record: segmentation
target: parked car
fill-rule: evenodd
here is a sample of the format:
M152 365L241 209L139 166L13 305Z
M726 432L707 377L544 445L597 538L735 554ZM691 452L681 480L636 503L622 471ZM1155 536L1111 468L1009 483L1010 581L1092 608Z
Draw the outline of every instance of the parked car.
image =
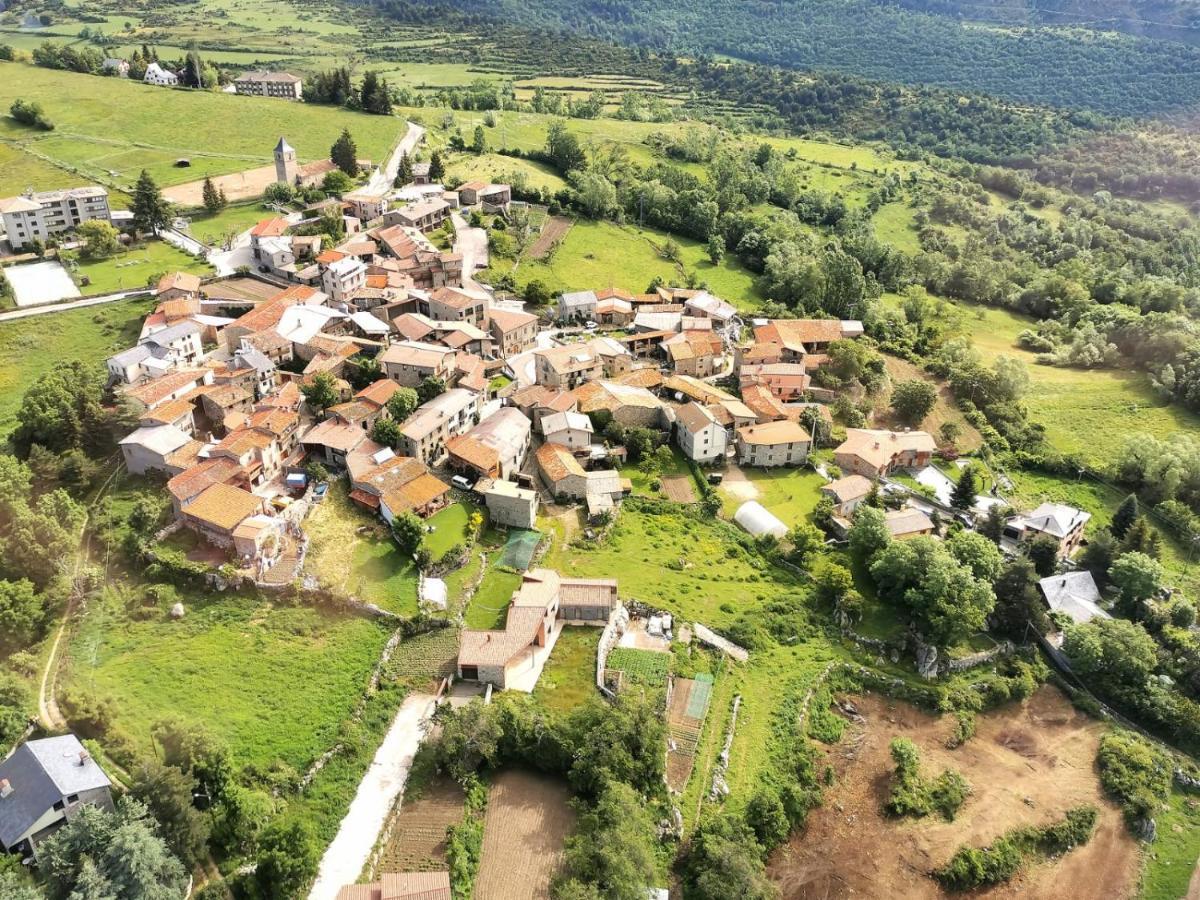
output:
M464 476L460 475L454 475L451 480L453 486L465 491L469 491L473 489L473 482Z

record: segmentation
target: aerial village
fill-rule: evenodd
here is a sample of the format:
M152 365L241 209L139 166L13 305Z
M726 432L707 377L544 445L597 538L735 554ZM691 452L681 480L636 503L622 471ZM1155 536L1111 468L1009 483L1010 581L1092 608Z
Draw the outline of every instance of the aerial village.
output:
M566 625L599 628L596 689L608 694L621 689L622 672L604 666L614 648L665 649L675 640L694 641L743 661L749 652L702 622L684 622L624 595L620 570L589 579L539 565L532 536L545 509L580 508L588 537L605 534L634 490L626 463L661 450L681 458L692 475L655 478L653 488L672 500L695 502L695 489L746 484L746 472L808 468L820 475L828 516L825 541L844 544L860 506L881 504L891 539L941 535L952 521L971 529L1007 503L996 491L956 504L955 483L931 463L955 468L957 454L950 439L901 426L841 428L830 412L840 393L813 376L831 361L830 348L863 339L861 321L754 318L707 289L657 285L645 292L620 287L621 271L596 289L561 293L550 306L528 311L521 300L475 280L488 249L466 233L458 251L439 249L427 235L452 218L460 230L468 213L507 218L515 205L507 185L472 181L450 190L430 180L428 163L415 163L410 184L371 184L311 208L266 217L250 230L249 263L235 274L206 278L181 272L163 275L137 342L106 360L110 389L136 414L137 426L119 442L127 472L168 492L174 517L158 538L189 532L216 586L250 584L267 591L318 583L309 565L306 520L339 484L367 523L377 518L421 569L417 601L426 617L446 614L446 567L417 551L438 513L455 504L468 506L508 538L509 562L522 573L497 629L461 628L456 663L437 690L439 702L461 703L499 691L533 692ZM111 804L107 778L73 735L32 742L0 766L0 845L29 852L80 803ZM313 894L339 900L452 896L446 872L386 872L375 884L351 884L357 869L333 870ZM1078 549L1088 513L1049 503L1005 517L1001 547L1009 553L1036 537L1051 538L1064 562ZM8 235L46 236L53 203L69 203L75 214L110 216L100 188L4 201ZM1069 569L1041 582L1048 608L1080 622L1107 615L1090 574ZM751 497L727 512L756 541L784 541L791 529L769 505ZM300 164L283 136L274 149L276 180L297 186L319 180L328 166ZM45 797L10 822L5 819L5 789L34 781L46 784ZM341 217L346 240L331 246L302 226L328 214ZM668 776L681 791L691 773L690 755L672 740ZM711 682L679 682L680 710L689 695L704 698L689 727L702 720Z

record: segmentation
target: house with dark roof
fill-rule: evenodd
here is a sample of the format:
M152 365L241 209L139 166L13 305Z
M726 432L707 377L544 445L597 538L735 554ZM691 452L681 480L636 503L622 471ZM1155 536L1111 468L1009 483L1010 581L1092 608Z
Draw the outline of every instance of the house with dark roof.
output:
M0 764L0 850L36 857L38 845L76 815L83 806L95 806L112 811L111 782L103 770L73 734L25 742Z

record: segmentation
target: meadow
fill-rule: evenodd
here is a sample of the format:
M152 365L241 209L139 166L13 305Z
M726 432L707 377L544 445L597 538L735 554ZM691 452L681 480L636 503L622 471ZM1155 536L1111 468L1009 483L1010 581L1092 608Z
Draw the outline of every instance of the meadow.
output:
M0 119L0 140L31 142L31 148L61 164L73 175L128 190L144 167L163 185L183 183L211 174L234 172L269 163L279 135L287 136L302 162L328 158L329 148L344 128L352 131L362 157L381 161L404 132L404 123L395 117L372 116L330 107L211 92L164 89L130 81L47 69L16 62L0 62L0 107L7 109L14 99L39 102L56 126L55 132L37 132L6 117ZM0 194L20 193L27 185L11 179L7 167L0 167ZM191 167L176 168L176 159L188 157Z
M568 712L590 697L600 695L595 685L596 665L596 655L601 629L588 626L565 626L561 631L548 661L533 693L533 698L550 709L562 712Z
M711 291L743 310L752 309L763 299L752 273L730 255L715 267L709 260L704 246L698 242L652 229L599 221L581 220L576 222L549 257L538 261L522 259L514 271L511 261L493 258L489 272L496 276L510 272L520 287L539 279L553 292L616 287L642 293L656 276L669 283L682 283L688 273L694 273L698 282L707 284ZM679 263L663 257L662 249L672 239L680 248Z
M185 596L186 616L175 622L160 608L148 619L129 617L116 590L103 599L91 604L70 644L70 657L62 679L64 691L113 701L112 726L129 736L135 747L150 756L150 728L167 716L204 723L219 737L227 741L238 763L269 767L278 760L301 770L336 740L339 727L365 689L366 682L390 633L386 628L362 618L329 614L314 609L279 607L256 595Z
M740 470L743 479L733 480L727 472L725 481L718 490L723 502L723 514L729 519L746 500L753 498L790 527L808 519L820 498L820 488L826 481L813 470L788 468L758 469L744 468ZM747 482L756 492L756 496L751 498Z
M211 274L213 270L205 261L197 259L162 241L154 240L102 260L86 260L78 257L73 263L74 273L83 295L96 295L141 289L154 285L162 274L174 271L184 271L202 275Z
M1035 325L1033 320L1002 309L966 305L963 327L986 361L1002 355L1021 359L1026 365L1033 385L1025 400L1033 420L1045 426L1047 439L1056 450L1080 456L1088 465L1103 469L1109 468L1129 434L1144 432L1163 439L1175 432L1200 429L1200 416L1165 402L1154 393L1146 376L1138 371L1107 369L1089 370L1039 365L1034 354L1015 346L1020 332Z
M37 316L0 324L0 441L16 427L16 414L25 391L36 379L62 361L81 360L99 369L107 357L136 343L143 319L153 308L153 301L143 297L99 306L55 313L49 317Z

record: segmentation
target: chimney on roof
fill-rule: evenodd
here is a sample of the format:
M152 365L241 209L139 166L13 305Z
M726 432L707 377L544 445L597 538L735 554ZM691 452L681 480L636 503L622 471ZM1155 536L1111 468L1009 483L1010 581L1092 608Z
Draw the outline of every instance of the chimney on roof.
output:
M0 779L0 799L7 799L13 792L13 788L9 780L6 778L4 779Z
M90 754L85 750L81 750L78 756L78 765L82 767L86 765L90 760Z

